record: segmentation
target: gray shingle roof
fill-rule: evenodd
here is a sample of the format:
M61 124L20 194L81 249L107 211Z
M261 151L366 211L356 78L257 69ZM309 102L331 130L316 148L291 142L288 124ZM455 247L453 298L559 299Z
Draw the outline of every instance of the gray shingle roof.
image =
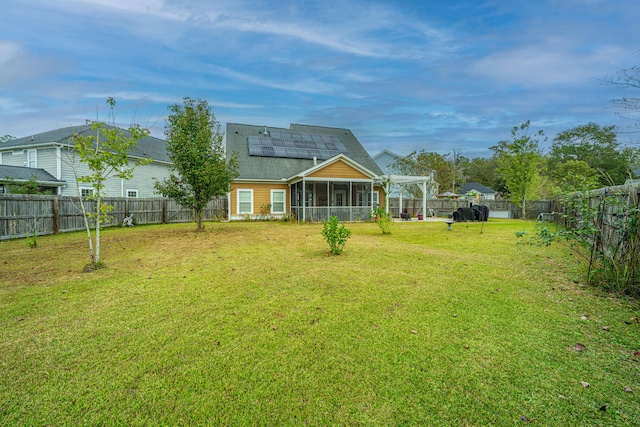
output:
M59 181L49 173L43 169L4 165L0 165L0 180L5 181L5 180L18 181L25 181L34 180L38 182L57 183L63 184L65 181Z
M85 124L85 125L62 128L8 141L0 145L0 150L13 149L24 149L29 147L42 146L57 144L65 146L73 146L72 137L76 134L83 136L87 136L92 133L91 124ZM136 157L143 158L149 158L156 161L171 163L166 150L166 141L155 137L148 136L138 141L131 154ZM125 136L131 135L127 130L121 129ZM115 128L108 125L107 128Z
M274 180L278 181L292 177L314 166L313 159L249 156L248 136L258 136L263 134L265 126L228 123L226 133L226 145L228 158L234 152L238 153L239 167L239 179ZM324 135L332 135L338 137L348 151L347 156L365 168L380 176L382 172L377 165L355 137L350 130L297 124L291 124L290 129L266 127L267 130L274 129Z
M458 194L465 194L471 190L475 190L482 194L493 193L495 193L495 191L488 187L482 184L475 182L471 182L473 183L468 183L459 188Z

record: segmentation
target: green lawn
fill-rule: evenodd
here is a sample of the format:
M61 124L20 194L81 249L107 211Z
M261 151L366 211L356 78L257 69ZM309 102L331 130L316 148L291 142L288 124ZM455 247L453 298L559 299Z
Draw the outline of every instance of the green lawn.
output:
M372 223L347 224L353 233L342 256L329 255L320 224L302 225L274 222L208 223L205 233L194 233L195 224L108 229L103 234L103 258L109 268L89 273L80 272L89 259L85 235L78 233L38 238L38 248L30 249L23 240L0 242L0 425L58 426L217 425L241 426L360 425L472 426L530 424L543 426L640 425L640 347L637 303L581 286L581 268L566 250L518 245L514 232L534 228L533 222L494 220L484 223L454 224L450 232L444 223L400 223L386 236Z

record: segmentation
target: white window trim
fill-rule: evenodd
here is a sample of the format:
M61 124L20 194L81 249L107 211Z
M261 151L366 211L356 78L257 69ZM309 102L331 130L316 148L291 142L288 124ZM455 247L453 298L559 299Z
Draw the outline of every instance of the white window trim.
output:
M125 197L128 198L138 198L139 196L139 191L136 189L126 189L125 192ZM129 192L135 193L135 196L129 196Z
M80 186L79 189L80 195L83 197L89 197L82 194L84 190L89 191L93 194L95 188L88 186Z
M254 211L254 190L252 189L236 189L236 200L237 214L240 215L253 215ZM241 212L240 205L240 193L242 193L243 192L249 192L251 196L250 199L251 207L249 212Z
M30 168L37 168L37 150L35 149L29 149L31 150L27 150L27 155L26 166ZM31 166L30 158L32 154L33 156L33 166Z
M271 214L286 214L286 203L287 199L286 190L278 190L272 189L271 191L271 195L270 199L271 203ZM283 197L282 198L283 211L275 211L274 208L275 204L274 203L274 194L277 193L282 193Z

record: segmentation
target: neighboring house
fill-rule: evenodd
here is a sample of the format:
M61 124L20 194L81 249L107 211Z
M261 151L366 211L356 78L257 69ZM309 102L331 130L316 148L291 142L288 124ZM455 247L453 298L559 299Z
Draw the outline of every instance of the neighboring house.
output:
M76 196L78 191L75 177L91 173L87 166L79 161L79 157L73 148L73 136L77 134L85 136L92 134L91 123L83 125L63 128L12 140L0 144L0 165L20 167L15 169L16 175L8 178L17 178L30 174L23 169L47 172L56 184L56 195ZM171 163L166 150L166 141L149 136L139 140L129 157L132 165L139 159L152 159L151 164L135 168L133 180L126 180L112 177L107 180L104 194L109 197L131 197L136 198L159 197L154 192L154 179L162 180L169 175L168 167ZM93 191L90 184L80 183L80 193L88 195ZM129 131L122 130L127 136Z
M368 219L372 209L382 201L383 196L382 187L376 181L383 173L349 129L291 124L290 129L227 123L226 144L227 156L237 153L239 164L239 177L233 182L229 198L229 219L234 220L268 216L283 217L292 215L299 220L324 220L336 215L341 221Z
M394 165L398 160L404 158L399 155L389 151L385 149L372 157L375 162L385 175L394 175L398 173L395 169ZM399 188L396 186L391 186L389 197L395 198L399 198ZM405 198L407 195L405 193Z
M478 196L482 200L495 200L496 192L490 188L484 185L477 182L472 182L464 185L458 190L458 194L463 195L474 197Z
M57 194L59 188L67 184L63 181L58 180L49 173L43 169L31 168L19 166L0 165L0 194L8 193L7 189L12 185L18 185L33 182L37 185L40 191L44 193Z

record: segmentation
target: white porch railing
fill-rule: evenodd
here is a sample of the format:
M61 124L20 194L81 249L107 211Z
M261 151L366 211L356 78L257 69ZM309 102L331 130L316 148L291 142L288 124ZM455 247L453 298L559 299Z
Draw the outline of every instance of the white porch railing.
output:
M307 220L308 221L319 221L328 220L330 216L335 216L341 221L353 221L370 220L372 208L371 206L348 206L346 207L330 206L328 207L304 207L304 217L303 214L303 207L292 207L291 210L299 221Z

